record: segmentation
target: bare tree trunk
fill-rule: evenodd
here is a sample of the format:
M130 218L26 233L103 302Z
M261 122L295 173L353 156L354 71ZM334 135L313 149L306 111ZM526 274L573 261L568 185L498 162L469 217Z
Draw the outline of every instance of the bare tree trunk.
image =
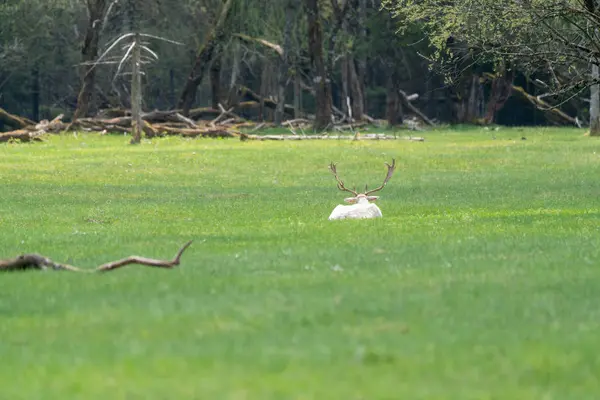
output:
M590 87L591 94L590 103L590 136L600 136L600 84L595 84ZM600 79L600 75L599 66L596 64L592 64L592 78L596 83Z
M221 85L220 81L221 71L221 53L214 58L214 59L211 65L210 70L211 93L212 97L212 109L218 109L218 106L221 101L220 97L221 91Z
M318 0L305 0L307 11L309 52L311 60L316 72L315 81L316 105L316 115L314 125L314 129L318 131L324 130L330 125L332 112L331 95L331 89L326 70L323 54L323 37L321 16L320 16Z
M104 16L107 3L107 0L96 0L94 1L87 1L88 11L89 16L83 45L81 51L81 57L83 65L80 72L82 84L78 96L76 109L71 119L73 123L81 116L85 117L88 113L95 85L96 67L92 64L98 56L98 50L100 35L102 29Z
M131 144L137 144L141 142L142 124L143 124L141 115L142 111L142 104L141 73L140 69L141 63L141 37L136 33L134 47L132 53L131 103L132 119L132 135Z
M197 89L201 82L207 69L215 54L215 50L218 44L224 39L226 32L224 28L232 7L233 0L226 0L222 7L220 14L211 31L203 44L197 53L195 61L179 101L178 108L182 109L183 114L187 116L191 107L195 100Z
M287 0L285 10L285 20L284 37L283 54L280 61L278 76L278 86L277 107L275 113L275 124L279 126L282 122L284 114L285 96L286 85L289 76L290 64L290 57L292 42L292 29L296 14L297 14L297 0Z

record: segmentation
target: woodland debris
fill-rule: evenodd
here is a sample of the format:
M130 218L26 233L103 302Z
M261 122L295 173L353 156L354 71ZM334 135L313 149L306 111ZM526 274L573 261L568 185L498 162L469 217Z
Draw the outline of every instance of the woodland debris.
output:
M435 123L427 117L427 116L411 103L411 101L419 97L415 94L407 95L404 91L400 90L398 91L400 96L403 101L404 105L420 118L425 123L430 126L435 126Z
M172 260L161 260L132 255L122 259L103 264L93 269L83 269L66 264L57 263L47 257L34 253L21 255L11 259L0 260L0 272L7 272L37 270L47 270L66 271L90 273L103 272L109 272L130 264L135 264L159 268L172 269L179 265L181 257L184 251L191 245L192 241L189 241L181 247Z
M365 115L361 121L355 121L348 118L342 118L329 127L340 134L328 135L329 134L309 135L305 134L312 131L312 121L310 117L290 119L281 123L290 130L291 135L258 135L252 134L260 129L275 126L273 122L254 122L241 117L234 110L252 108L261 106L257 101L251 100L238 103L233 107L228 108L218 103L218 110L207 108L192 109L187 117L178 110L161 111L155 110L142 114L142 130L147 138L175 135L190 138L238 138L242 140L321 140L330 139L339 140L347 139L343 132L350 132L354 135L348 137L357 140L386 140L399 139L398 137L382 134L369 134L365 132L372 126L381 126L381 122ZM79 118L71 123L64 123L62 114L50 121L46 120L31 124L10 132L0 133L0 143L14 140L23 142L40 141L44 135L72 130L78 130L88 132L96 132L100 134L132 132L132 117L128 110L109 109L101 111L97 117ZM277 106L272 99L262 99L265 105ZM208 115L212 119L202 119ZM413 138L400 138L411 140L418 140Z
M532 95L528 93L521 86L512 85L512 90L522 96L526 99L538 109L546 114L547 114L549 120L556 123L556 119L566 121L577 126L577 127L581 128L581 122L576 118L572 117L538 97Z
M243 85L239 85L238 88L239 96L242 97L246 96L259 104L263 101L265 106L274 110L277 106L277 102L269 98L263 98L258 94L247 87ZM288 104L284 104L284 112L290 115L294 115L294 107Z

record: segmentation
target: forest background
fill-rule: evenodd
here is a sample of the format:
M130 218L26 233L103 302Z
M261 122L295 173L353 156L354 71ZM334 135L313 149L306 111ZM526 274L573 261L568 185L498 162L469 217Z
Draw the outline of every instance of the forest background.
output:
M131 69L124 68L122 60L132 55L124 40L113 47L114 53L103 55L123 34L143 34L143 46L151 52L142 57L142 111L178 110L187 117L196 108L196 116L216 117L224 108L234 110L241 117L278 124L289 118L309 118L317 130L326 129L333 120L385 120L388 126L401 125L407 118L454 124L550 125L591 126L592 135L599 130L593 122L598 120L597 62L598 6L594 1L492 2L485 0L430 1L386 0L4 0L0 7L0 131L20 128L8 116L19 115L38 122L64 113L67 119L99 115L108 110L132 109Z

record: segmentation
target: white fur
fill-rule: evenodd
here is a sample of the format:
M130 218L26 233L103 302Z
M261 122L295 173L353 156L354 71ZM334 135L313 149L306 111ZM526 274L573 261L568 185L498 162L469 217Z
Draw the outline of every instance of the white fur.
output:
M350 219L357 219L383 217L381 211L376 204L369 202L377 200L378 196L366 196L363 194L359 194L358 196L344 199L346 202L352 205L337 205L329 217L329 220Z

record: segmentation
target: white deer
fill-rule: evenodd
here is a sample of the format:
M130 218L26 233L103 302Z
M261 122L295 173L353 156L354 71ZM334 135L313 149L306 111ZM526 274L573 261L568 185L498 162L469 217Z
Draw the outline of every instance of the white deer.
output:
M337 205L329 217L329 220L348 219L357 219L382 217L381 211L377 205L371 202L378 200L379 196L371 196L370 194L378 191L384 188L387 183L390 179L395 169L395 159L393 159L391 165L386 163L388 170L386 177L382 185L372 190L367 190L367 185L363 193L359 193L355 190L351 190L346 188L343 181L339 178L336 169L336 164L331 163L329 168L334 175L337 182L339 190L352 193L354 197L345 198L344 201L352 205Z

